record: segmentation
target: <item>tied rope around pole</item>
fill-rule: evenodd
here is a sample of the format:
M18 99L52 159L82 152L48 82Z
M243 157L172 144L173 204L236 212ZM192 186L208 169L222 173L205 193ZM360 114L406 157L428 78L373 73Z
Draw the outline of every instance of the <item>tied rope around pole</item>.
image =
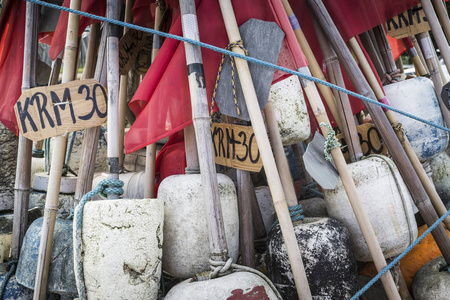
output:
M216 93L218 86L221 74L225 60L226 56L223 52L219 67L212 98L210 113L210 124L212 124L211 116L212 116L215 104ZM233 97L237 112L238 115L240 115L240 110L238 105L236 92L235 81L235 71L236 67L235 64L234 57L230 57L231 67L231 73L232 87ZM238 47L243 50L246 56L248 56L248 53L244 46L242 38L238 41L229 43L225 50L231 50L235 47Z
M318 197L324 198L323 193L320 192L318 186L317 182L312 182L312 183L305 186L301 186L300 195L300 199L305 200L305 199L309 199L317 196Z
M292 222L294 222L300 220L304 220L303 211L301 204L298 204L298 205L290 207L288 207L289 212ZM278 219L272 224L271 229L277 225L278 225L279 221Z
M333 149L338 148L340 148L341 145L336 137L335 131L334 131L330 125L323 122L319 123L319 127L325 127L329 130L325 141L324 150L325 159L330 162L331 162L331 157L330 153Z
M9 268L9 270L7 274L6 274L0 289L0 299L3 299L4 293L6 289L7 284L11 276L15 273L18 260L12 260L7 263L7 268Z
M258 64L277 70L301 77L301 78L321 84L359 99L392 111L396 112L405 116L450 133L450 129L413 115L367 97L330 83L307 74L296 71L248 56L237 53L208 44L183 37L148 28L92 14L45 2L38 0L25 0L25 1L56 9L65 11L97 20L141 31L152 34L154 34L199 46L217 52L230 56L240 58L247 61Z
M84 195L82 199L78 205L75 209L74 216L74 220L73 233L75 276L79 297L82 300L87 299L86 295L86 291L84 283L83 265L81 237L82 235L82 226L83 210L86 203L88 201L93 197L98 194L106 198L110 194L116 194L121 195L125 192L122 188L124 184L122 180L116 179L103 179L98 185L95 189L91 191Z

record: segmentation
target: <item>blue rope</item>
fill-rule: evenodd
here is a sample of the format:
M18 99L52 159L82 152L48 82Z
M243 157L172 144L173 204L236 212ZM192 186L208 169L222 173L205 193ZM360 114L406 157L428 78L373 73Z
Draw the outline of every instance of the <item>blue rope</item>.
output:
M449 210L442 216L431 226L415 241L409 246L398 256L390 263L379 273L371 280L351 298L351 300L355 300L359 297L371 287L378 279L392 268L396 264L410 251L421 241L434 229L442 222L443 222L446 217L450 215L450 210Z
M0 289L0 299L3 299L4 293L6 289L7 284L10 278L15 272L18 260L12 260L7 263L7 267L10 268L3 281L2 285Z
M301 204L298 204L298 205L290 207L288 207L292 222L293 222L300 220L304 220L303 211ZM272 228L279 224L279 220L277 219L273 224L271 227Z
M40 149L33 148L32 151L32 157L39 158L44 158L44 150Z
M76 131L72 133L71 139L69 143L68 151L66 155L65 164L68 165L70 160L71 155L74 143L77 132Z
M84 195L82 199L78 205L75 209L74 218L74 233L73 237L74 249L74 265L76 266L75 271L76 282L80 300L86 299L86 292L84 286L84 279L82 259L81 238L82 230L82 226L83 210L86 203L88 201L93 197L98 194L106 198L110 194L115 194L122 195L124 192L122 188L124 184L123 181L116 179L103 179L98 185L95 189L91 191Z
M199 46L211 50L227 55L245 60L277 70L301 77L301 78L315 82L329 87L348 94L349 95L370 103L390 110L406 116L413 119L448 132L450 132L450 129L405 112L356 93L335 85L314 77L313 76L292 70L248 56L243 55L208 44L183 37L148 28L143 27L112 19L72 9L38 0L24 0L26 1L55 9L61 10L101 21L142 31L147 33L154 34Z
M324 198L323 194L319 191L317 182L313 182L313 183L301 187L300 194L300 199L307 199L312 198L316 196L323 198Z

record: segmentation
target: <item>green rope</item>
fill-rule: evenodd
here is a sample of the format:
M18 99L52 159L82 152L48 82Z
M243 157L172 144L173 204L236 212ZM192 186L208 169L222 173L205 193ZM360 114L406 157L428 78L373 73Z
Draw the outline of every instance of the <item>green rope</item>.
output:
M9 268L9 270L4 279L0 289L0 299L3 299L4 294L8 282L11 277L15 272L18 260L12 260L7 263L7 268Z
M95 189L85 194L79 204L75 209L74 218L74 224L73 228L74 234L73 233L74 253L75 277L80 300L86 299L86 291L84 283L84 280L81 243L82 227L83 210L86 203L88 201L93 197L98 194L106 198L110 194L115 194L122 195L124 192L122 188L124 184L122 180L116 179L103 179L98 185Z
M302 200L311 198L315 197L319 197L324 198L323 193L322 193L319 191L317 182L313 182L313 183L301 187L300 194L300 199L302 199Z
M330 125L323 122L322 122L318 125L321 127L325 127L329 130L325 141L324 150L325 159L330 162L331 162L331 157L330 153L333 149L342 147L341 146L341 145L336 137L335 131L334 131Z
M290 207L288 207L289 212L292 222L294 222L300 220L304 220L303 211L301 204L298 204L298 205ZM273 224L271 227L272 228L279 224L279 220L277 219Z
M32 151L32 157L37 158L44 158L44 150L40 149L37 149L33 148Z

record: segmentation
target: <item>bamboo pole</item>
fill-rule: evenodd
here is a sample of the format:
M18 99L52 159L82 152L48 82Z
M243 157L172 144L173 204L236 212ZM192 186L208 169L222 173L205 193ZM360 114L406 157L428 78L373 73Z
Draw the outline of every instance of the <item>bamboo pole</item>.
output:
M423 8L435 40L437 44L446 66L450 73L450 48L448 42L445 37L442 29L440 25L436 14L431 4L430 0L420 0Z
M398 130L397 133L397 137L402 143L403 148L405 151L427 194L430 198L431 202L439 216L442 216L447 211L434 186L412 148L406 136ZM379 84L373 72L358 43L355 38L351 38L349 43L359 62L362 70L378 100L383 100L386 96L382 88ZM386 110L385 113L392 126L396 126L399 122L395 113L390 110ZM447 228L450 228L450 217L448 217L443 221Z
M90 26L90 32L87 50L86 53L86 60L85 65L82 76L82 79L85 79L92 78L94 75L96 60L98 50L98 46L100 31L100 23L95 23L91 25Z
M299 298L304 299L312 299L307 280L299 248L290 217L285 196L266 132L263 121L255 91L249 70L247 62L241 59L236 58L235 61L238 73L243 90L246 104L254 131L261 157L265 170L271 192L274 205L279 221L281 230L283 235ZM241 39L231 2L228 0L219 0L219 2L228 36L231 43ZM244 51L234 46L233 51L234 52L244 55Z
M52 244L54 228L57 210L61 179L61 174L65 156L65 149L67 142L67 135L59 136L54 139L54 153L53 153L47 193L42 230L37 267L34 293L33 300L41 299L42 300L46 298L48 275L49 268L52 250ZM79 16L75 14L69 13L65 50L64 65L62 82L65 83L74 80L73 74L76 67L76 57L78 42ZM81 4L81 0L71 0L70 4L70 8L76 10L80 10Z
M414 36L410 36L411 42L413 43L415 50L416 50L423 67L425 68L426 72L426 74L429 74L430 72L428 69L427 64L424 57L420 46L415 36L413 35Z
M439 61L439 59L435 48L433 46L432 50L433 48L434 59L437 66L438 66L439 74L443 84L445 85L447 83L442 66Z
M108 105L107 131L108 141L107 154L109 166L108 179L119 179L119 143L119 132L120 130L118 122L119 116L119 60L118 56L119 52L118 26L110 23L108 23L106 28L107 32L107 36L106 41L107 45L106 52L107 61ZM108 18L118 20L121 1L119 0L107 0L107 10L106 14ZM118 199L120 195L114 194L109 194L107 199Z
M360 33L360 38L373 63L380 78L384 78L386 71L384 64L381 61L381 57L379 56L378 47L375 47L375 46L370 35L369 31L367 31L361 34Z
M118 123L119 131L119 169L122 173L124 169L124 139L125 121L125 117L128 103L127 102L127 94L128 78L128 74L120 76L119 102L119 116L118 120L119 124ZM132 23L133 19L132 17L131 10L134 4L135 0L126 0L125 12L125 16L124 21L127 23ZM129 27L123 27L123 36L129 31Z
M85 129L84 136L80 158L78 177L75 190L74 203L74 207L76 207L86 193L92 190L92 184L94 173L96 156L98 147L99 137L101 130L101 126L97 126ZM103 30L100 41L94 77L100 83L106 87L106 30Z
M401 173L420 212L429 227L438 219L437 215L415 171L386 117L382 112L381 108L370 103L365 103L367 108L375 123L397 166ZM310 7L313 11L315 16L319 19L323 29L331 43L347 73L352 81L358 93L375 100L376 98L374 94L354 60L331 19L325 8L320 0L308 0ZM447 261L450 261L450 240L443 227L439 225L432 233L440 249ZM379 272L384 266L375 263Z
M359 161L363 155L361 146L356 128L356 124L349 100L348 95L345 93L334 90L337 101L338 110L341 116L341 119L344 124L343 131L347 145L347 148L349 152L351 162ZM328 73L331 83L345 88L344 80L341 71L339 62L336 54L328 42L320 26L314 18L313 20L313 24L327 67Z
M324 80L326 80L325 76L315 57L303 32L299 26L293 29L301 48L309 63L311 72L314 77ZM339 128L342 130L342 121L338 112L336 104L336 100L330 88L326 86L318 84L318 87L326 102L329 109ZM289 0L281 0L288 16L295 18L294 13L288 1Z
M432 0L432 3L438 17L443 30L448 41L450 41L450 22L444 2L441 1L443 0Z
M205 86L201 87L197 85L196 76L204 76L202 59L200 47L185 43L185 47L186 61L187 67L196 69L196 72L192 72L189 76L189 85L192 108L192 116L198 150L199 163L200 167L203 192L206 206L208 211L207 216L209 228L210 246L211 260L227 262L228 257L228 253L219 194L218 185L213 150L211 141L212 139L210 129L206 90ZM189 38L199 41L199 37L195 3L193 0L189 1L180 1L180 8L183 32L183 36Z
M383 25L378 25L372 29L376 39L380 52L382 58L384 63L387 74L393 77L392 80L387 81L392 82L400 81L399 78L395 78L392 74L396 73L397 69L395 62L393 58L392 50L387 39L386 34L384 30Z
M447 126L450 126L450 113L448 109L448 103L446 104L443 100L441 96L441 92L443 87L443 83L440 76L438 67L434 56L433 47L429 33L425 32L418 35L418 38L421 45L422 51L424 55L425 60L430 73L429 73L434 84L434 86L441 110L444 120Z
M404 44L407 49L409 55L413 62L416 73L419 76L425 76L428 74L427 71L420 58L417 50L412 42L412 41L409 37L407 38L403 38L402 40Z
M18 260L23 239L26 232L28 221L28 213L30 186L31 167L32 155L32 141L19 134L18 145L17 163L14 192L14 214L11 247L11 254L13 260ZM23 75L22 80L22 92L35 86L35 70L37 46L37 39L38 5L27 2L26 7L26 21L25 30L24 53Z
M155 170L156 148L156 143L147 146L146 149L145 175L145 181L146 183L144 191L144 198L153 198L155 194ZM155 1L155 16L154 29L159 30L161 20L162 12L163 14L162 7L164 1ZM159 37L158 35L154 34L153 37L152 53L151 62L153 63L160 48L161 47Z

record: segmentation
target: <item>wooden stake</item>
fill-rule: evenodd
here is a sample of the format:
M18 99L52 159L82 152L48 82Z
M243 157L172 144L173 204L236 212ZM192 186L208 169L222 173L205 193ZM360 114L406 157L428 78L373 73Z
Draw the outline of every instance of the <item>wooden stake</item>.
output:
M337 105L344 127L342 128L349 153L351 162L359 161L363 155L361 146L356 128L355 120L349 100L348 95L345 93L334 90L337 101ZM339 62L336 54L326 39L324 34L320 26L314 18L313 20L313 24L327 67L330 82L334 84L345 88L344 80L341 71Z
M313 76L322 80L326 80L325 76L314 55L305 37L303 32L299 25L294 31L301 48L305 56L309 63L309 67ZM330 88L326 86L322 85L318 85L319 89L325 100L329 109L339 128L342 130L342 121L338 112L336 104L336 100ZM294 13L288 1L289 0L282 0L283 5L288 16L288 17L293 16L295 17Z
M441 25L446 37L449 42L450 40L450 22L446 7L443 1L441 0L432 0L433 5L437 15L439 18L440 25Z
M146 146L145 178L146 183L144 191L144 198L153 198L155 194L155 170L156 148L156 143ZM161 19L162 13L163 13L162 9L163 1L155 1L155 15L154 29L159 30ZM157 34L153 35L152 56L151 58L152 64L155 59L158 52L161 47L159 37Z
M400 171L421 214L430 227L438 218L436 213L416 173L400 143L381 108L370 103L365 103L368 110L373 119L397 166ZM307 0L310 7L321 24L323 29L331 43L347 73L352 81L358 93L375 100L376 98L374 94L354 60L331 19L323 4L320 0ZM438 226L433 232L433 236L440 247L442 254L450 260L450 240L442 226ZM386 292L393 297L398 298L398 293L395 288L391 288ZM386 265L380 264L375 259L374 261L379 272Z
M86 79L93 78L95 68L94 68L96 61L98 49L100 30L100 23L95 23L91 25L90 26L90 32L87 50L86 53L86 60L82 76L82 79Z
M407 49L409 55L413 62L416 73L416 75L420 76L424 76L428 74L427 71L420 58L417 50L412 42L411 38L405 38L403 39L402 39Z
M98 147L99 137L101 130L101 126L85 129L84 136L80 158L78 177L75 190L74 203L74 207L76 207L86 193L92 190L92 183L94 174L96 157ZM106 30L103 30L100 42L94 78L106 87Z
M119 117L118 121L119 133L119 168L120 172L124 172L124 139L125 121L125 117L128 104L127 99L128 74L120 76L119 102ZM127 23L132 23L132 17L131 10L134 4L135 0L126 0L125 12L125 16L124 21ZM129 29L128 27L123 27L123 36L127 33Z
M61 174L65 156L65 149L67 142L67 136L59 136L54 139L54 148L49 179L44 215L37 267L34 293L33 300L41 299L42 300L46 298L48 275L49 268L52 250L52 244L54 228L57 210L61 179ZM65 49L64 66L62 82L65 83L74 80L74 71L76 68L76 57L78 42L79 16L75 14L69 13ZM70 8L76 10L80 10L81 4L81 0L71 0L70 4Z
M251 197L254 192L251 180L250 173L247 171L236 169L237 177L237 189L238 195L239 215L240 225L239 223L240 235L240 250L243 265L253 268L255 267L254 238L253 227L253 222ZM262 226L264 229L264 224Z
M221 261L225 262L228 258L228 253L219 194L212 142L209 121L209 116L205 86L200 87L197 83L196 77L204 77L202 57L200 47L185 43L186 62L189 69L196 70L189 75L189 85L192 108L192 115L195 134L197 144L203 191L208 213L207 215L210 234L210 251L212 260ZM182 22L183 36L189 38L199 41L198 27L196 14L195 1L180 1L180 9Z
M247 62L241 59L235 58L236 65L241 84L243 88L244 96L260 152L271 192L274 205L279 221L293 273L298 294L301 299L312 299L307 280L297 240L292 225L287 205L286 199L270 145L265 129L256 94L248 67ZM228 0L219 0L219 2L228 36L231 43L241 39L231 2ZM244 52L239 48L235 47L232 51L244 55Z
M18 260L22 243L28 224L28 213L30 186L31 167L32 155L32 141L19 134L16 174L14 192L14 215L11 248L11 254L13 260ZM26 21L25 30L24 53L24 59L22 83L22 91L29 89L35 86L35 68L37 53L38 5L27 2L26 7Z
M446 66L450 72L450 48L448 42L445 37L442 29L440 25L436 14L431 4L430 0L420 0L423 8L435 40L437 44Z
M383 25L378 25L372 29L374 33L380 52L382 58L386 69L387 74L390 74L398 70L397 69L395 62L393 58L392 50L387 39L386 33L384 30ZM399 81L399 79L397 79L393 78L393 81Z
M424 57L418 42L415 36L410 36L410 38L416 50L423 67L425 68L426 72L426 74L429 74L430 72L428 69L427 64Z
M365 32L360 34L360 37L361 41L369 55L376 69L377 73L380 78L384 78L386 71L384 64L384 63L381 62L381 58L378 51L378 47L375 47L370 34L368 30Z

